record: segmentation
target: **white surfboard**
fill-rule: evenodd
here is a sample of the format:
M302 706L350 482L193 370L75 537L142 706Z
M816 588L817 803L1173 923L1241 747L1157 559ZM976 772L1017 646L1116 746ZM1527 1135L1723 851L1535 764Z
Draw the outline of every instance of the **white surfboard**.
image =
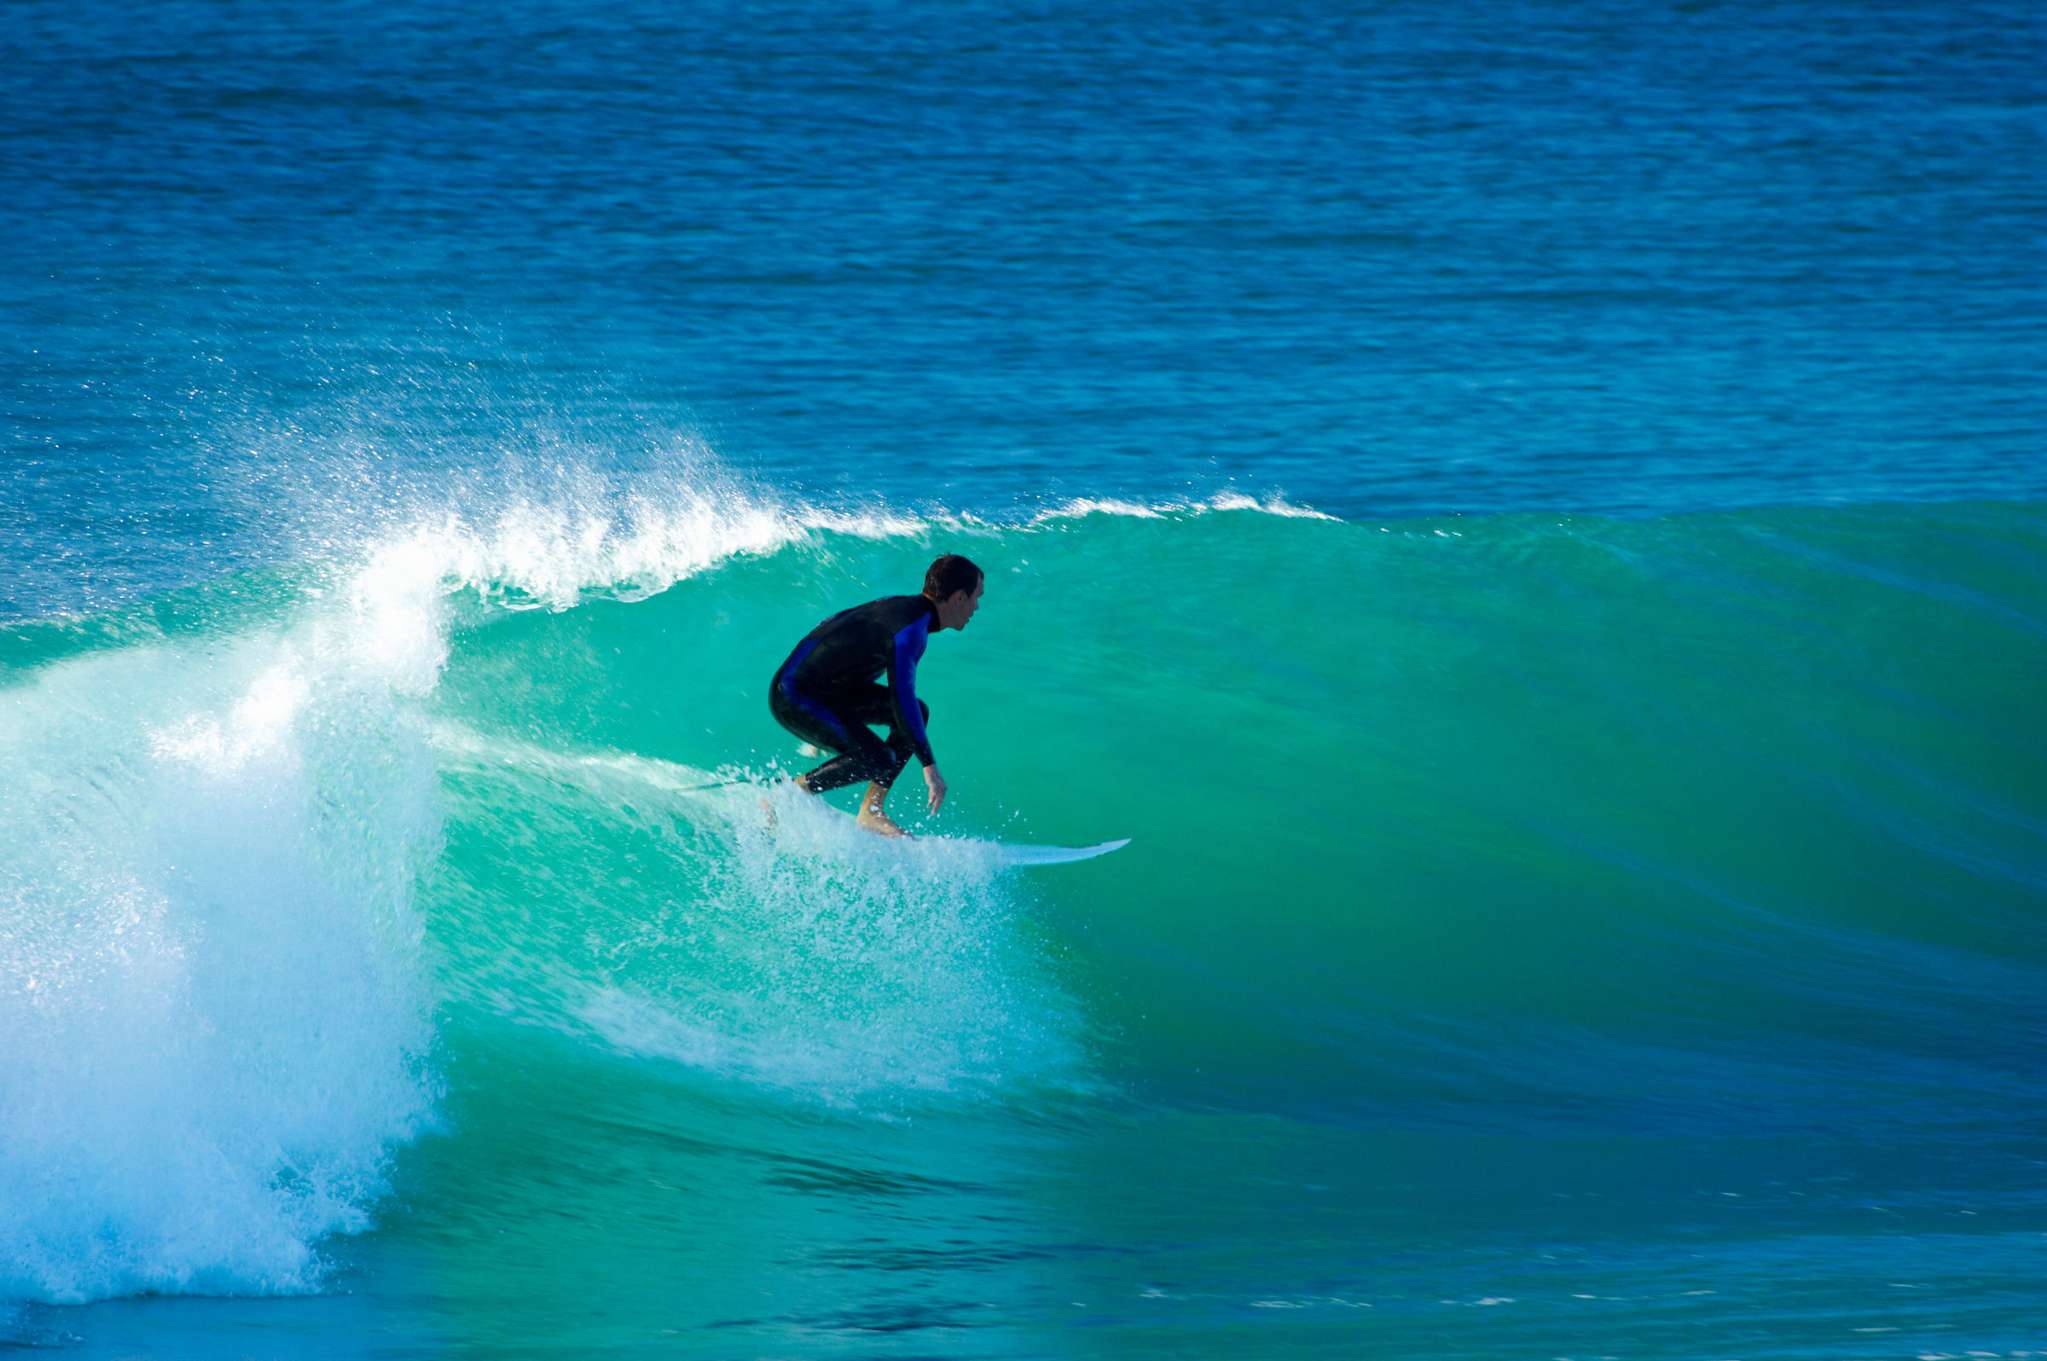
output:
M1003 842L959 838L955 840L985 847L997 863L1007 866L1032 867L1070 863L1092 859L1110 853L1129 844L1130 838L1121 838L1085 847L1071 847Z

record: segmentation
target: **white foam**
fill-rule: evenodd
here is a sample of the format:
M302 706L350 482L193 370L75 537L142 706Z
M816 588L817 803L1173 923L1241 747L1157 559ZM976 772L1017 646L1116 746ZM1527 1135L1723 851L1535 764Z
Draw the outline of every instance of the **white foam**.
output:
M718 785L714 773L622 752L570 753L446 725L435 729L435 746L480 776L535 777L584 794L615 818L635 808L651 827L684 828L666 837L677 862L658 877L685 890L633 902L631 938L612 940L602 961L573 962L561 953L497 951L491 966L507 972L490 986L513 1001L518 1019L590 1036L612 1049L842 1108L885 1110L914 1094L968 1095L1027 1076L1034 1082L1061 1082L1078 1069L1064 998L1010 944L1015 901L991 844L930 838L903 846L857 829L850 817L786 786ZM585 922L610 909L595 902L570 909Z
M442 632L431 598L466 591L503 608L565 610L591 595L632 600L650 596L736 558L769 554L793 545L820 545L828 535L876 539L998 534L1003 527L968 513L929 509L915 513L880 505L841 509L787 499L733 479L700 452L673 481L614 485L593 473L559 470L540 492L511 487L489 497L471 491L463 505L411 500L374 532L349 531L364 544L346 590L369 626L363 633L393 667L432 670ZM1330 520L1338 518L1273 494L1261 498L1228 490L1208 498L1149 501L1112 497L1082 497L1030 515L1017 528L1027 529L1094 515L1157 520L1244 511L1287 518Z
M1337 521L1338 517L1307 507L1293 504L1276 494L1261 499L1237 492L1222 492L1205 500L1187 499L1144 502L1113 498L1077 498L1038 513L1028 522L1033 525L1098 515L1146 519L1159 519L1197 516L1213 512L1233 512L1250 511L1277 517Z
M322 1237L366 1227L391 1149L429 1118L434 1084L423 1063L431 1038L410 885L439 836L430 755L391 683L420 660L381 658L376 633L348 609L259 635L131 648L57 662L0 695L0 1220L0 1298L77 1301L136 1292L291 1292L318 1286Z
M1275 494L1262 500L1240 493L1225 492L1214 497L1207 503L1209 508L1220 511L1233 511L1248 510L1283 518L1311 519L1336 522L1339 517L1308 507L1294 504Z
M449 510L421 513L373 540L350 585L360 608L383 621L399 655L418 644L401 626L415 619L428 594L466 590L509 608L569 609L592 591L627 599L645 598L736 557L765 554L827 533L875 539L925 534L938 522L885 509L839 510L775 501L724 482L649 491L587 494L587 499L534 500L514 495L486 515Z
M1131 518L1160 519L1171 513L1183 513L1193 509L1192 504L1182 502L1153 504L1110 498L1077 498L1043 511L1033 517L1032 523L1084 517L1097 514Z

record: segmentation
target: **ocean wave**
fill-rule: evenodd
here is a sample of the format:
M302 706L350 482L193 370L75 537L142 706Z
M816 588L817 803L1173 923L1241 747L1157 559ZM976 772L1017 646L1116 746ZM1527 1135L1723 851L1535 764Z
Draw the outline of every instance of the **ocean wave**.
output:
M467 593L502 608L564 610L590 595L640 600L736 559L763 556L799 546L822 552L833 539L880 540L950 535L981 539L1096 515L1164 520L1239 511L1285 518L1334 521L1338 518L1282 498L1227 492L1205 499L1139 501L1098 497L1079 498L1005 519L943 508L904 509L882 505L832 507L779 497L721 474L698 471L686 479L615 489L594 478L566 481L547 496L512 494L499 504L417 509L369 534L348 567L348 590L369 608L417 612L431 593Z
M73 658L36 671L0 713L0 1034L0 1297L74 1302L140 1291L258 1293L312 1290L321 1281L320 1239L366 1227L391 1150L430 1120L435 1091L412 881L438 844L439 824L428 752L389 685L368 681L353 652L334 653L327 623L244 639L166 642Z
M496 827L513 818L558 848L525 911L509 917L457 887L465 946L476 965L454 987L460 999L624 1053L799 1101L886 1115L917 1096L969 1097L1026 1082L1038 1086L1078 1082L1070 1003L1013 942L1020 898L986 845L938 838L884 842L790 787L732 780L713 771L623 752L569 750L444 723L433 737L457 783L454 814L473 828ZM617 854L628 845L637 874L632 891L620 892ZM581 827L574 841L552 830Z
M435 1016L485 1050L546 1032L623 1080L685 1085L774 1113L1000 1109L1033 1090L1126 1092L1148 1102L1457 1125L1720 1133L1768 1106L1776 1127L1859 1138L1871 1112L1940 1101L1942 1130L2030 1110L2020 1075L2038 1030L2041 785L2027 754L2039 657L2041 517L2032 507L1818 509L1637 522L1521 517L1350 533L1257 506L1090 501L1008 526L921 510L830 511L706 483L662 495L567 497L401 516L349 540L332 574L277 583L284 607L160 619L9 670L0 751L0 1296L71 1300L138 1291L317 1289L323 1238L369 1224L390 1159L435 1118ZM770 830L752 789L702 786L797 759L761 703L768 670L823 610L915 575L937 543L967 542L1001 586L968 635L933 643L929 693L954 799L934 829L1046 842L1138 838L1102 866L1001 877L966 856L934 868L878 848L820 803L781 807ZM1296 611L1275 590L1313 582Z

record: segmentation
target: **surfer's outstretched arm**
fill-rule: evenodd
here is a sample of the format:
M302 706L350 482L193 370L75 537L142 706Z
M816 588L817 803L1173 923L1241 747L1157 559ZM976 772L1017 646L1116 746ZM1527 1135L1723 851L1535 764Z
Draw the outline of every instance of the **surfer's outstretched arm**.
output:
M908 739L914 754L922 766L928 768L936 764L925 726L925 711L917 697L915 685L917 664L925 650L932 616L921 614L896 632L891 642L888 665L892 725L896 733Z
M935 762L925 726L926 710L915 694L915 676L917 663L925 649L935 610L929 614L922 614L898 631L892 641L889 660L889 686L894 734L907 739L923 770L928 793L928 810L936 814L944 801L947 785Z

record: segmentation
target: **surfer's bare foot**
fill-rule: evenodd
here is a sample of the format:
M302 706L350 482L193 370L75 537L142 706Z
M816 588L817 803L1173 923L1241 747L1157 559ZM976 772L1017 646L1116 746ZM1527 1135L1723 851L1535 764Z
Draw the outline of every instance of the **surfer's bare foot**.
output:
M865 829L886 836L898 837L905 835L903 829L886 815L885 805L889 792L889 786L876 782L869 784L863 795L860 810L856 818L857 823Z
M877 809L863 808L856 816L856 822L860 827L880 835L891 837L906 836L904 830L883 812Z

